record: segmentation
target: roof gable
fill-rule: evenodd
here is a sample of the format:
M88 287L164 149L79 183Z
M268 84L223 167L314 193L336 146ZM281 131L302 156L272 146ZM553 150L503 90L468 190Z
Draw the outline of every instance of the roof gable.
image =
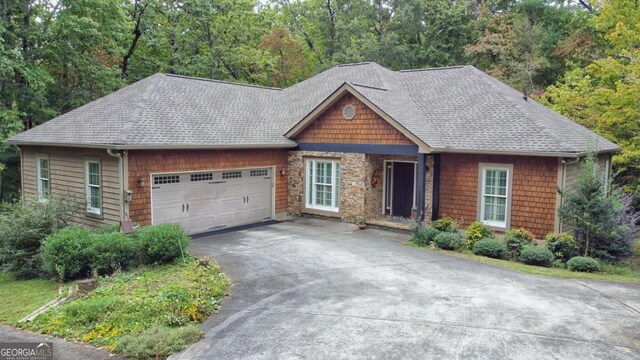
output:
M294 139L298 142L324 142L345 143L418 145L423 152L428 152L428 145L415 136L354 88L361 86L344 83L284 135L289 138ZM356 106L356 116L351 120L344 119L342 113L343 109L348 103ZM376 89L381 92L385 89Z

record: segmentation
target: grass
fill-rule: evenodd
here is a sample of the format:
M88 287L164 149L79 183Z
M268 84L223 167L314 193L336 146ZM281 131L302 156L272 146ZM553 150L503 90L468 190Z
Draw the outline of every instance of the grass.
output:
M550 268L528 265L514 261L498 259L494 259L476 255L468 251L453 251L437 249L432 249L428 247L420 247L409 240L405 245L431 251L436 251L445 253L452 256L469 259L479 262L503 267L524 273L549 276L560 278L565 278L595 280L625 282L640 283L640 270L635 270L627 266L617 266L605 264L602 267L601 272L595 273L584 273L571 271L567 269L554 267Z
M15 325L19 320L55 298L57 294L57 284L53 281L38 279L24 280L15 280L10 274L4 273L0 273L0 299L2 299L2 305L0 308L0 323Z
M92 293L44 313L23 327L36 331L104 347L133 358L144 358L164 357L197 340L202 333L195 325L217 311L221 300L228 293L229 283L216 264L202 263L190 258L186 263L179 262L150 268L141 268L109 277L103 277L99 279L100 286ZM154 344L154 348L149 348L149 343Z

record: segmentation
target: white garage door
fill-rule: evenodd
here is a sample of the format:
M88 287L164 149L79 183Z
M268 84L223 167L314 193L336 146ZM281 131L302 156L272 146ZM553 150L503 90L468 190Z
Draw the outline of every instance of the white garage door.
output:
M244 169L175 174L160 174L152 176L152 218L154 224L167 223L179 223L190 233L195 233L218 229L225 227L247 224L272 219L273 197L273 179L272 168L258 168L256 169Z

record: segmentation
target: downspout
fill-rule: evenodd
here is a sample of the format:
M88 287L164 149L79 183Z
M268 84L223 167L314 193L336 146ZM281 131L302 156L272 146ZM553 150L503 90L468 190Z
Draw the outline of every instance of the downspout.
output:
M120 216L120 220L125 220L125 205L124 196L125 188L123 180L124 176L123 177L124 169L123 154L127 154L125 150L118 151L117 153L114 153L113 149L107 149L107 153L112 157L118 158L118 168L119 190L119 198Z
M566 184L566 166L578 163L580 161L580 157L575 158L571 159L566 158L562 160L562 174L561 189L564 193L564 191ZM560 201L559 206L563 205L564 197L562 193L560 195ZM563 225L561 219L559 222L559 227L558 232L561 232L562 230Z

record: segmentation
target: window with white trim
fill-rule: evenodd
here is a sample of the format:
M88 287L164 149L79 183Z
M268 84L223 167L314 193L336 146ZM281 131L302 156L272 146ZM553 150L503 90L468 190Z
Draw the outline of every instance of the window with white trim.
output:
M340 175L340 161L316 160L310 160L305 161L306 171L305 179L306 183L306 207L312 209L337 212L339 211Z
M509 196L509 182L510 168L495 167L491 166L482 168L481 209L481 221L487 225L506 229L507 225Z
M50 186L49 163L49 159L45 157L37 157L37 185L38 197L39 201L43 202L47 202L49 198L50 194Z
M101 166L99 161L89 160L85 162L86 184L87 212L91 214L101 215L102 202L101 187Z

